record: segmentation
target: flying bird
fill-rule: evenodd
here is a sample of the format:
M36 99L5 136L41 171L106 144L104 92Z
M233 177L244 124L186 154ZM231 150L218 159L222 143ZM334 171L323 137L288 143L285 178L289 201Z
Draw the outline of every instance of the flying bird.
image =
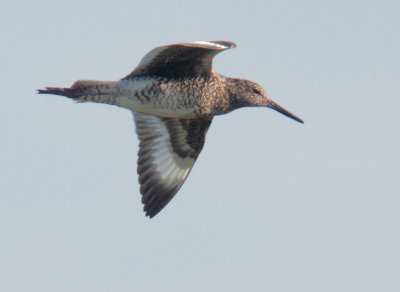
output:
M138 162L137 169L145 214L151 218L163 209L179 190L190 172L204 145L206 134L215 115L225 114L242 107L269 107L298 122L303 123L301 119L271 100L262 87L256 83L248 80L226 77L213 70L211 61L219 53L237 46L231 41L196 41L168 45L155 48L145 55L139 64L130 74L118 81L106 81L78 80L69 88L48 87L37 91L41 94L51 94L64 96L79 102L91 102L115 105L132 111L139 141Z

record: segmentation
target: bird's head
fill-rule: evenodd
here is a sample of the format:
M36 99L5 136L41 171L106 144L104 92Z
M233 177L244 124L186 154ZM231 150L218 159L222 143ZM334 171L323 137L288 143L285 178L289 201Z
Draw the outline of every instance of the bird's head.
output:
M244 107L267 107L277 111L286 116L297 121L297 122L304 123L302 119L291 113L285 109L269 98L269 97L263 88L258 84L254 82L248 80L240 79L233 79L233 78L228 81L229 90L228 90L231 100L233 100L237 108Z

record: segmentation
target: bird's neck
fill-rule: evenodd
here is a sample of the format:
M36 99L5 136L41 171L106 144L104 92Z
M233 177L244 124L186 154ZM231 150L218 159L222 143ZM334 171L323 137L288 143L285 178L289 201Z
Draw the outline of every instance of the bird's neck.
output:
M223 78L223 90L220 95L221 97L216 104L216 113L214 114L223 114L228 113L243 106L240 101L240 99L238 95L238 89L239 79L227 77L221 75L220 78Z

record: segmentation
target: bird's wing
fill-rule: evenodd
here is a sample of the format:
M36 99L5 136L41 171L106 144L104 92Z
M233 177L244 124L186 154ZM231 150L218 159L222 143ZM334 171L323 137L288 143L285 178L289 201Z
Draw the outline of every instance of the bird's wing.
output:
M138 166L137 170L139 175L140 190L142 195L142 202L147 216L152 217L156 215L161 209L165 207L177 192L182 185L188 175L204 145L206 133L211 123L212 119L197 119L191 120L185 119L165 118L134 112L134 118L136 125L136 130L139 140Z
M206 77L210 75L212 71L212 60L215 55L225 50L236 47L235 43L228 41L196 41L198 42L181 43L158 47L152 50L144 56L137 68L127 76L124 79L150 75L170 78L193 77L199 76Z

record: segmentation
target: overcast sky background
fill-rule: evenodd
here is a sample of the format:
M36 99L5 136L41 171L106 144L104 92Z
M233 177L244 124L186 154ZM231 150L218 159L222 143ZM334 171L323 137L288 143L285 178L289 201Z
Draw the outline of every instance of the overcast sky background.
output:
M8 1L0 8L0 80L0 291L75 291L400 291L400 96L400 40L399 1L182 1L70 1ZM78 79L116 80L128 74L149 50L156 46L184 41L223 39L235 41L239 47L220 54L214 61L215 69L225 75L250 79L263 85L273 99L306 121L301 125L271 110L243 109L215 119L208 133L206 145L188 179L178 194L160 214L150 220L142 213L136 170L138 144L130 112L116 107L94 104L77 104L61 97L37 95L35 90L47 86L69 86Z

